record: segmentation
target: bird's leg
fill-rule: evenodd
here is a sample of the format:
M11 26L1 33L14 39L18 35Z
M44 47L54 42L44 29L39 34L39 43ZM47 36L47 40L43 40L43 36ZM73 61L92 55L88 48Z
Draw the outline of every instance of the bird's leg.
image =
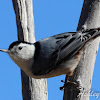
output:
M74 71L74 70L71 71L65 75L72 76Z
M67 82L69 76L67 75L66 74L65 83L62 79L61 82L64 82L64 86L60 87L60 90L63 90Z
M60 90L64 89L65 86L69 83L70 83L69 79L68 81L69 76L72 76L74 71L75 70L71 71L70 72L66 74L65 83L62 79L61 82L64 82L64 86L60 87ZM72 83L73 82L71 82L71 83Z
M61 87L60 86L60 90L62 90L66 87L65 86L71 85L73 85L79 90L84 90L84 88L79 84L81 83L77 81L75 82L70 81L69 82L68 77L73 75L74 70L72 71L67 74L66 75L65 81L61 80L61 82L64 82L64 86Z

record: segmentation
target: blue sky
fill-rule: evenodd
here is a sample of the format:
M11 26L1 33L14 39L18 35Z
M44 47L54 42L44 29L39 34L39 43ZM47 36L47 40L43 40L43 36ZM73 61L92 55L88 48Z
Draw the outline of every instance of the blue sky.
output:
M76 30L80 15L83 2L83 0L74 0L76 1L70 0L33 0L33 4L34 8L33 9L34 13L35 27L35 32L36 40L39 40L46 37L61 33L66 32L72 31L76 31ZM7 54L3 53L0 52L0 65L1 63L0 70L0 99L3 100L22 100L21 85L20 69L17 66L10 58ZM17 40L17 34L16 21L12 3L12 0L1 0L0 3L0 36L1 34L0 41L0 48L8 48L9 44ZM49 100L62 100L63 95L63 91L61 91L60 92L59 87L63 85L60 80L64 80L65 76L64 75L53 78L47 79L48 85ZM100 93L100 87L99 89L100 80L99 75L100 77L100 60L99 62L100 56L100 49L97 56L94 72L92 86L92 90ZM100 100L100 98L90 97L90 100Z

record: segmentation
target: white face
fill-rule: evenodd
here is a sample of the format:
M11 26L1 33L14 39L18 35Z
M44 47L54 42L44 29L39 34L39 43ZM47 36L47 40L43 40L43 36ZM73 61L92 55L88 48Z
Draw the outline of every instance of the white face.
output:
M10 49L0 49L0 51L8 53L12 60L25 72L28 76L32 76L33 75L32 72L32 65L34 61L34 58L35 48L34 44L22 43L19 44L14 46L11 44L9 48Z
M34 45L27 44L21 43L19 45L15 46L10 50L11 52L9 54L12 59L12 60L17 61L15 60L20 60L24 61L29 60L34 57L35 49Z

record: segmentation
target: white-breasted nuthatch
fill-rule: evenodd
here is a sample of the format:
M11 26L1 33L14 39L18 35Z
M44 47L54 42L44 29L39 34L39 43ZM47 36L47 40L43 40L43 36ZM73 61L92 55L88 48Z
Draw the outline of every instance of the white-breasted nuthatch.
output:
M14 42L10 45L8 49L0 49L0 51L2 51L8 53L11 58L26 74L31 77L36 78L47 78L56 76L64 74L68 74L74 71L78 64L80 60L80 57L81 53L80 53L82 49L88 41L97 37L100 35L100 28L96 28L94 29L90 29L82 31L72 32L64 33L49 37L38 41L34 43L30 43L23 41L18 41Z

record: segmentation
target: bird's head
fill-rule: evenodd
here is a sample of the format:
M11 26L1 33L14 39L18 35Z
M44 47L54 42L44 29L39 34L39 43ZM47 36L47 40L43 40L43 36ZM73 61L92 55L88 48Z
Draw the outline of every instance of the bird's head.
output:
M0 51L7 53L8 53L12 60L17 64L21 61L24 63L24 61L26 61L33 58L34 56L35 51L35 47L34 44L26 42L21 41L17 41L15 42L14 42L10 45L8 49L0 49Z

